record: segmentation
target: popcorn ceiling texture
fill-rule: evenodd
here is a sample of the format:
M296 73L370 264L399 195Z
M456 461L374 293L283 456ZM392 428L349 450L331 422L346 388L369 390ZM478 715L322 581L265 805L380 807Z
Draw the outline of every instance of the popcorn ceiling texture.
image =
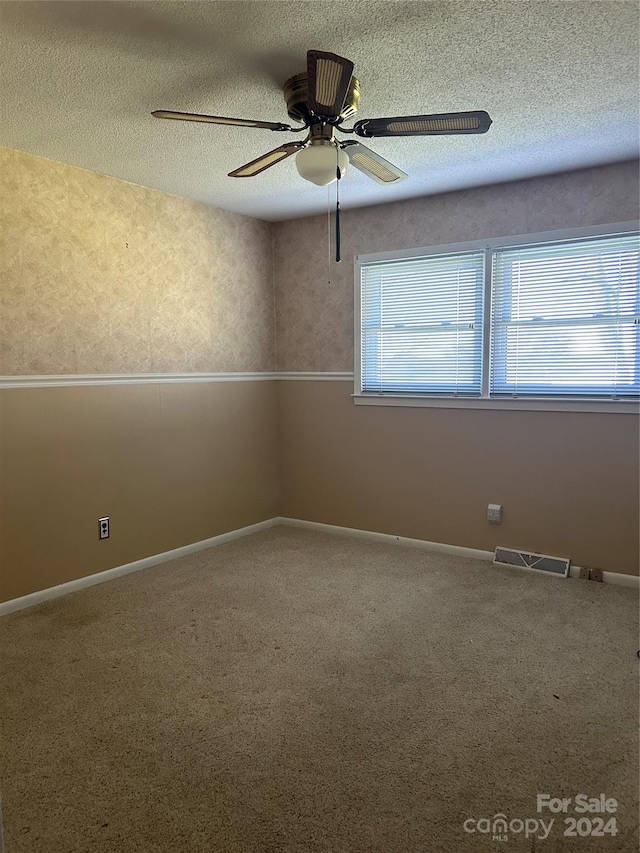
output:
M274 340L271 227L268 223L13 150L0 147L0 375L260 371L271 371L274 366Z
M342 191L345 209L626 160L638 156L638 4L631 2L515 2L508 0L417 2L357 0L222 2L0 2L0 144L269 221L321 213L326 206L326 192L300 179L293 157L251 180L228 179L228 172L296 136L269 131L155 120L149 113L160 108L286 122L282 85L288 76L304 71L307 49L334 51L353 60L363 88L358 118L487 109L494 122L489 132L480 136L373 139L370 147L409 173L409 179L394 186L381 186L350 168Z
M338 265L327 257L327 215L274 224L274 249L276 304L277 369L283 371L353 371L353 318L354 288L353 259L355 255L514 235L633 220L639 217L638 161L629 162L545 177L342 212L342 262Z

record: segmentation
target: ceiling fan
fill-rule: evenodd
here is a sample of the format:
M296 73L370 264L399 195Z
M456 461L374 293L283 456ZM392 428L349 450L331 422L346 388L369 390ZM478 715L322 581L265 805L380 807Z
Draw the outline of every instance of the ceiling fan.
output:
M477 111L358 120L351 128L342 127L342 123L355 117L360 99L360 83L353 75L354 63L333 53L311 50L307 54L307 70L288 79L283 86L288 115L303 126L295 128L287 124L162 110L153 111L152 115L158 118L267 129L280 132L309 132L303 141L290 141L229 173L230 177L253 177L296 153L297 172L305 179L321 186L340 179L350 164L380 184L393 184L405 179L407 174L387 160L356 140L344 140L336 138L336 131L364 138L382 137L475 134L487 132L492 122L487 112Z

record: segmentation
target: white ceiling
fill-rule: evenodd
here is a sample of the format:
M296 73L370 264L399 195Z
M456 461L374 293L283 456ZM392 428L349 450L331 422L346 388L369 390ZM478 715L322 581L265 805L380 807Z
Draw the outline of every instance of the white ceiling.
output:
M0 2L0 144L268 220L279 220L326 211L327 191L299 178L292 158L251 179L228 179L227 172L295 136L263 130L161 121L150 117L152 109L168 109L288 122L280 84L290 75L305 70L306 49L330 50L353 60L364 92L358 118L481 109L488 110L494 122L487 135L373 140L368 144L411 175L396 187L381 187L352 168L340 185L342 207L361 206L638 157L638 8L635 2L528 1L486 2L372 2L365 0L290 2L54 2Z

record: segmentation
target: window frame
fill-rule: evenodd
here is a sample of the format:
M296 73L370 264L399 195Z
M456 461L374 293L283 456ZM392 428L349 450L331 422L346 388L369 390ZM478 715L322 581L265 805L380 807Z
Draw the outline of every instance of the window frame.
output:
M404 250L358 255L354 256L354 392L352 396L355 404L412 407L496 409L523 411L534 410L594 412L610 412L636 414L640 411L639 400L634 398L614 399L572 396L558 397L506 397L490 396L492 284L492 260L494 251L506 248L533 246L540 244L639 233L640 221L632 220L587 227L566 229L431 246ZM471 397L362 391L361 331L361 267L371 263L435 256L481 250L485 253L485 273L483 303L482 388L480 397Z

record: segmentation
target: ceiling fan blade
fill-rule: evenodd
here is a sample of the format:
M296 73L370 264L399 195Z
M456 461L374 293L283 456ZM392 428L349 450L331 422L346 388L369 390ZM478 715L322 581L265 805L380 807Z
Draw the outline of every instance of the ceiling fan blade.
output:
M393 164L367 147L358 142L345 142L343 147L347 154L352 165L370 178L381 184L387 184L398 183L409 176Z
M467 134L477 134L486 132L493 122L486 111L470 111L466 112L370 119L356 122L353 129L356 134L363 137L412 136Z
M354 64L349 60L332 53L310 50L307 54L307 70L308 104L309 108L315 115L328 119L334 119L338 118L344 106L354 68Z
M290 131L293 129L287 124L234 118L196 114L164 110L156 110L150 114L157 118L207 123L236 126L269 129L275 131Z
M295 153L305 147L305 143L299 142L290 142L265 154L229 173L229 177L251 177L260 173Z

